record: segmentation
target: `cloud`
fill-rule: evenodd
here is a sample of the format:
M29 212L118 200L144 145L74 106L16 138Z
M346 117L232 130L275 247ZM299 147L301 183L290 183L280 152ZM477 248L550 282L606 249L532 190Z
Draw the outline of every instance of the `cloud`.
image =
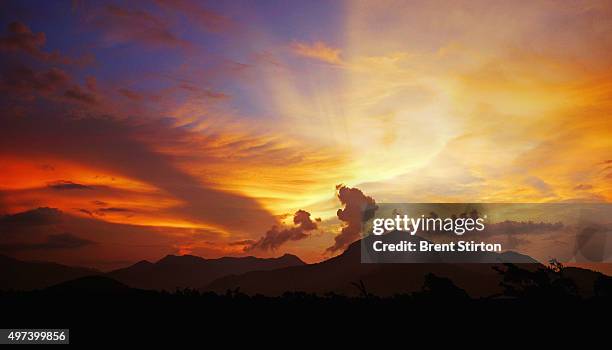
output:
M345 249L346 247L359 238L362 228L362 224L373 217L375 212L378 208L373 198L365 195L358 188L350 188L343 185L337 185L337 197L344 206L344 209L338 209L337 214L338 219L344 223L341 233L335 237L335 244L325 250L329 252L334 252Z
M116 207L107 207L103 208L99 208L94 211L95 214L100 216L104 216L108 213L126 213L130 214L134 213L134 210L126 208Z
M89 210L85 209L79 209L77 208L78 211L82 213L86 214L92 217L93 217L94 214Z
M0 233L7 233L13 229L18 228L32 226L41 226L55 224L61 221L61 211L55 208L45 207L41 207L39 208L14 214L9 214L0 218Z
M207 31L216 32L226 31L233 27L233 24L230 19L217 13L202 7L200 2L196 1L182 0L155 0L156 3L165 10L178 12L187 17L191 24L202 28Z
M69 233L58 234L48 235L43 242L35 243L8 243L0 244L0 251L7 252L14 252L30 250L46 250L69 249L76 249L95 244L93 241L81 238Z
M97 103L97 98L95 94L86 91L79 86L75 85L68 89L64 92L64 96L70 99L87 104L93 105Z
M546 196L554 196L555 194L552 187L546 182L539 178L535 176L531 176L525 179L525 183L537 190L542 194Z
M205 99L226 99L229 97L227 94L209 89L203 89L191 84L183 83L178 86L182 89L193 93L195 97Z
M4 251L21 260L37 260L52 261L70 265L83 265L107 269L112 267L107 265L113 261L141 259L156 260L168 254L177 253L177 246L190 241L193 235L207 235L208 239L213 240L219 238L200 229L187 229L113 223L97 219L91 216L76 216L55 208L43 207L0 217L0 246Z
M177 203L165 212L166 217L179 217L181 221L202 224L230 232L245 233L247 228L266 229L276 222L275 218L254 199L238 193L216 189L179 166L176 156L155 150L147 141L155 142L157 146L164 144L177 148L197 145L200 151L228 153L216 148L215 139L210 137L196 143L194 135L184 128L174 128L163 121L139 122L100 117L78 118L66 117L52 108L38 109L20 118L8 115L0 116L0 149L13 155L27 158L36 155L60 159L108 174L113 174L145 184L156 193L163 193ZM65 104L52 105L60 110ZM87 208L80 205L71 205L72 208ZM203 160L212 161L212 155Z
M230 242L227 243L228 246L251 246L256 243L256 241L251 239L243 239L245 240L241 240Z
M51 92L67 84L70 80L69 75L63 70L56 68L51 68L47 70L39 71L35 71L28 67L19 64L18 66L12 67L2 72L2 87L16 93L45 92Z
M129 99L134 101L138 101L142 100L142 95L132 90L124 88L122 88L117 91L121 94L121 95Z
M135 10L121 7L114 5L107 5L98 15L93 23L105 31L103 39L109 45L113 45L131 43L138 43L158 47L168 47L172 48L189 46L187 42L177 37L171 30L168 22L144 10Z
M8 35L0 38L0 49L10 51L23 51L35 56L39 56L43 54L41 47L46 43L46 35L42 32L38 33L34 33L24 24L20 22L12 22L7 26Z
M46 36L44 32L35 33L25 24L17 21L13 21L7 27L8 34L0 38L0 50L11 52L23 52L36 58L42 61L66 64L91 61L91 57L86 57L81 60L74 60L68 57L63 56L58 52L47 52L42 49L46 42Z
M48 184L47 186L55 190L91 190L94 188L93 187L69 181L60 180L60 181L53 182Z
M317 230L317 223L310 218L311 214L303 210L299 210L294 213L293 222L296 227L282 229L275 225L271 229L266 232L265 236L252 243L244 241L242 242L246 244L245 251L256 249L267 250L272 250L276 249L288 241L295 241L304 239L310 236L309 231Z
M343 62L340 56L341 50L333 48L329 46L323 42L318 41L311 44L300 42L294 42L291 46L292 51L297 55L321 61L332 64L339 64Z
M27 66L20 64L9 66L3 68L0 83L0 90L5 90L9 93L4 97L11 98L20 99L31 94L37 93L49 98L54 98L64 101L69 100L90 105L95 105L98 101L98 97L90 88L84 89L78 85L73 83L70 75L65 71L61 69L53 67L48 69L35 70ZM87 84L91 87L91 82L88 78ZM61 95L56 92L63 91Z

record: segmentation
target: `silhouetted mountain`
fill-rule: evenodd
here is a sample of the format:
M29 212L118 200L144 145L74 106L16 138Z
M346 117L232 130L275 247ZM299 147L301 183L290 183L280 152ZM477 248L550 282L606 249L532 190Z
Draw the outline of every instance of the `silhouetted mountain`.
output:
M72 294L122 294L129 293L136 290L129 287L111 278L99 275L95 276L87 276L64 282L52 286L45 289L45 292L51 293Z
M271 271L255 271L236 276L229 276L223 277L211 283L205 289L221 293L238 288L243 292L249 294L280 295L287 291L299 291L317 293L335 292L341 294L354 295L361 292L352 284L363 280L367 292L380 296L387 296L399 293L405 293L420 290L424 282L424 276L428 273L433 273L438 276L451 278L459 287L464 289L472 295L490 295L499 291L499 277L489 264L427 264L423 263L405 264L361 264L361 246L359 241L349 246L345 252L338 256L316 264L290 267Z
M281 295L287 291L298 291L323 294L329 292L351 295L370 293L381 297L394 295L400 293L410 293L420 291L428 274L450 279L459 288L464 289L471 297L482 297L495 295L503 292L500 283L503 279L493 267L499 267L509 260L522 262L519 267L526 270L536 270L545 266L527 256L512 252L499 254L493 253L482 253L483 261L499 261L495 263L421 263L399 264L388 263L374 264L365 264L361 262L361 242L357 240L344 253L331 259L315 264L291 267L270 271L256 271L237 276L226 276L212 282L204 289L220 293L238 289L247 294ZM601 274L581 269L572 269L567 273L573 273L572 278L585 281L579 283L582 294L587 297L593 294L593 281ZM449 261L443 256L427 255L428 261ZM415 236L415 240L421 239Z
M231 290L253 295L258 293L270 296L277 296L294 291L323 295L330 292L347 295L373 295L381 297L417 292L421 292L430 275L429 285L441 287L431 289L450 291L460 296L462 289L472 297L493 296L508 290L499 268L518 265L518 275L541 282L538 294L548 288L559 290L559 284L571 280L571 286L579 296L589 297L594 295L594 286L599 284L601 295L610 293L610 278L600 273L579 268L567 267L563 269L563 279L546 272L540 273L544 266L527 256L511 252L499 254L489 252L482 255L484 261L496 261L496 263L413 263L407 264L375 263L362 263L362 247L360 241L352 244L343 254L320 263L308 265L295 256L286 254L278 258L266 259L251 257L208 259L188 255L184 256L169 255L155 263L141 261L129 267L103 274L95 270L41 262L25 262L0 255L0 290L23 290L42 289L51 286L50 291L68 290L93 292L150 289L174 291L176 289L193 288L221 293ZM427 258L433 261L446 261L447 257L428 253ZM521 264L506 264L517 261L529 263ZM534 271L533 276L529 276L529 271ZM423 238L415 237L410 239L418 240Z
M201 288L217 278L228 275L245 273L251 271L264 271L288 267L306 265L297 256L286 254L280 257L267 259L252 257L226 257L215 259L205 259L200 257L188 255L179 256L169 255L154 263L143 261L126 268L108 272L108 276L132 287L146 289L171 290L186 288Z
M97 270L87 268L75 267L71 267L55 263L43 262L29 262L21 261L5 256L0 255L0 290L6 290L10 289L19 290L25 290L40 289L66 281L72 280L84 276L100 274Z

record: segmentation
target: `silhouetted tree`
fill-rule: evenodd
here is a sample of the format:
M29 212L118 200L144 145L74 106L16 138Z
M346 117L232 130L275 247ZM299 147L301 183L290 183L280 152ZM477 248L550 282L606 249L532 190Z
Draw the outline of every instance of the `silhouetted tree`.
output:
M352 282L351 285L352 285L359 290L360 294L363 298L370 298L374 297L374 295L369 293L368 292L366 287L363 281L361 280L358 281L360 282Z
M424 276L424 283L421 291L413 294L417 299L432 299L448 301L451 300L455 301L460 300L465 301L470 299L470 298L466 291L456 286L449 278L439 277L432 273L429 273Z
M509 263L504 264L505 269L495 266L494 269L504 277L500 284L504 289L503 294L510 297L529 299L571 298L575 298L579 296L575 282L571 279L564 276L564 271L565 267L555 259L551 259L548 266L544 268L538 268L533 271L518 267L517 265Z

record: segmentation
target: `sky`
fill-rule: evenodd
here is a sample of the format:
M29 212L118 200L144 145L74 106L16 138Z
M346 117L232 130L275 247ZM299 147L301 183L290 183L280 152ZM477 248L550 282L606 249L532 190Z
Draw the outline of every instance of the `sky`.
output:
M339 254L356 236L352 229L353 205L374 202L608 202L612 200L612 4L608 1L446 1L154 1L127 2L85 1L0 1L0 229L0 254L110 269L145 259L156 260L167 254L191 254L207 257L255 255L264 257L292 253L311 263Z

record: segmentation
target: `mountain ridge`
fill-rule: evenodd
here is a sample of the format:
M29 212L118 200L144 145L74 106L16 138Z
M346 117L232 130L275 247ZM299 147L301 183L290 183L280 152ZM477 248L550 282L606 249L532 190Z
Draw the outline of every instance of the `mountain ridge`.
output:
M288 291L297 291L323 294L331 292L348 295L354 295L363 292L355 286L361 284L372 294L386 296L417 291L422 287L424 275L431 274L450 279L473 297L492 296L500 291L501 276L492 267L502 267L505 259L500 259L499 263L455 263L365 264L361 262L361 241L355 241L341 254L316 264L306 264L295 255L287 254L274 258L259 258L252 256L208 259L191 255L167 255L155 262L143 260L124 268L104 273L94 269L74 267L48 262L25 262L0 254L0 290L12 289L23 290L42 289L90 276L110 279L131 288L173 291L177 289L189 288L224 293L228 290L239 290L247 294L280 295ZM577 286L582 295L591 295L593 282L602 273L575 267L566 267L566 273L579 282ZM504 252L499 257L532 259L517 252ZM539 263L519 264L522 268L537 269L545 266Z
M423 286L425 275L430 274L451 279L458 287L463 289L472 297L487 297L498 294L502 291L502 277L494 267L501 268L506 262L503 257L518 258L527 263L520 263L521 269L536 270L545 266L528 256L515 252L497 253L498 262L468 263L381 263L377 264L361 262L361 239L350 245L342 254L319 263L285 268L269 271L252 271L241 275L225 276L218 279L201 289L222 294L228 290L237 290L250 295L258 294L279 296L288 291L322 294L330 292L347 295L358 295L365 292L356 286L361 285L370 293L383 297L387 297L403 293L419 292ZM583 295L588 296L593 294L593 282L596 277L603 274L591 270L572 268L571 271Z
M52 285L82 277L92 275L99 275L103 273L98 270L84 267L75 267L52 262L28 261L23 261L4 255L0 255L0 289L30 290L48 287Z
M144 289L167 290L171 291L176 289L189 288L199 288L222 276L239 274L251 271L266 270L307 264L298 257L289 253L275 258L258 258L253 256L239 257L224 257L212 259L207 259L192 255L167 255L156 262L141 261L133 265L105 273L110 277L131 287Z

